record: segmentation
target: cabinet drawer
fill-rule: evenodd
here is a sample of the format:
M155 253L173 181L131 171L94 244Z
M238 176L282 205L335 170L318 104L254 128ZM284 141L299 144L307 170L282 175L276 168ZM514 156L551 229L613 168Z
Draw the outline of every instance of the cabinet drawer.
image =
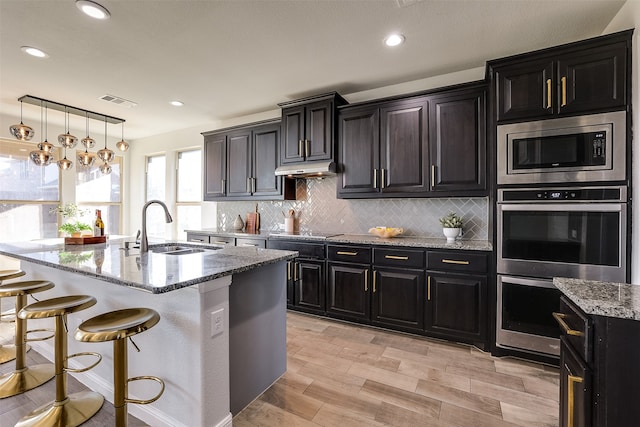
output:
M202 243L209 243L209 235L205 234L193 233L187 233L187 241L189 242Z
M234 237L226 236L220 236L213 235L209 236L209 242L210 244L221 245L235 245L235 239Z
M592 328L591 319L563 295L560 300L560 308L559 313L553 313L554 317L559 324L566 341L587 363L591 363L592 345L592 340L590 336Z
M327 255L329 260L343 262L367 264L371 263L371 248L367 247L350 246L338 245L340 246L329 245L327 248Z
M237 238L236 241L236 246L241 247L241 246L250 247L266 248L266 239L243 238L242 238Z
M410 268L423 269L425 266L425 255L424 251L420 250L392 249L384 248L374 248L374 265L387 266L406 268Z
M325 259L325 245L316 243L307 243L303 242L277 239L269 239L268 244L268 248L292 251L297 251L300 258Z
M427 269L432 270L462 272L487 273L487 255L485 254L462 252L428 251L427 256Z

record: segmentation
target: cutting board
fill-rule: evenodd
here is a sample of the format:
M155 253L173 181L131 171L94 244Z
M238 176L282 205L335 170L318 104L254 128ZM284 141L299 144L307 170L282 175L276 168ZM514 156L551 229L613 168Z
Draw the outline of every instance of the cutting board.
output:
M258 230L258 214L255 212L251 212L246 214L245 229L245 231L250 233L255 232Z
M64 243L68 245L81 245L88 244L105 243L108 236L84 236L80 237L64 237Z

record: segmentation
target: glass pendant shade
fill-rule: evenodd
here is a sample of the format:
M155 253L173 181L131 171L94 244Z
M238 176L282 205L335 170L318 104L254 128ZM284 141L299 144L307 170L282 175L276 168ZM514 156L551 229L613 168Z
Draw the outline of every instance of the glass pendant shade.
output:
M10 126L10 133L17 139L23 141L27 141L31 140L34 135L34 131L30 126L24 125L21 120L20 124Z
M27 141L31 140L34 135L34 130L29 126L23 124L22 117L22 100L21 102L21 120L20 124L10 126L10 132L13 136L19 140L23 141Z
M100 160L107 163L112 161L115 157L115 153L111 150L105 147L104 149L101 149L97 151L97 155Z
M127 151L129 147L129 143L128 143L123 139L116 143L116 147L121 151Z
M53 159L53 155L49 152L40 149L40 150L31 151L29 156L33 163L39 166L46 166L51 163Z
M81 142L85 148L93 148L95 145L95 140L87 135L87 137L83 138L81 141Z
M67 159L66 155L64 158L58 161L57 162L58 167L62 170L66 170L70 169L73 165L73 162Z
M105 162L99 168L102 174L110 174L112 170L111 165L110 167L109 163Z
M90 154L86 149L84 153L80 153L77 155L77 159L79 164L85 167L89 167L93 165L95 161L95 157L91 152Z
M38 149L44 151L48 153L51 153L53 149L53 145L46 140L45 141L40 143L37 145Z
M73 148L77 145L78 139L78 138L73 135L72 135L68 132L64 134L60 134L58 137L58 142L65 148Z

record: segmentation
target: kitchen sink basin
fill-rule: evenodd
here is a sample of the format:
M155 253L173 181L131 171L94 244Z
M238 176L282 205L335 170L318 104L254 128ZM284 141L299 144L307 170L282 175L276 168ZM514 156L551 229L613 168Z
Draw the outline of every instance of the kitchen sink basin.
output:
M167 255L183 255L203 252L218 249L216 248L206 248L208 249L194 247L174 245L164 246L151 247L149 250L152 252Z

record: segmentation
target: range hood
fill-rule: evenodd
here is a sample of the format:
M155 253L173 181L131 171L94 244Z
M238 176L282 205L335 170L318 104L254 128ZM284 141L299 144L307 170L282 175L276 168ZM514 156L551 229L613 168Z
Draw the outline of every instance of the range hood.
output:
M285 165L278 167L275 172L275 176L284 176L298 178L319 178L327 176L332 176L336 175L336 164L332 161L326 161L322 162L308 162Z

